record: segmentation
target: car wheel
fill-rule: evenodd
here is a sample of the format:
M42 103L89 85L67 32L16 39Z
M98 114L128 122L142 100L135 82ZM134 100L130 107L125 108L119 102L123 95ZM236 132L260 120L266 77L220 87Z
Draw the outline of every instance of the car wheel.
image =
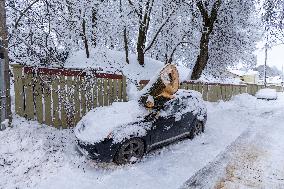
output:
M203 131L204 133L204 126L203 122L199 121L197 121L195 125L191 130L189 137L191 139L192 139L196 136L202 133Z
M123 143L118 150L114 158L114 162L117 164L121 164L134 163L138 160L142 158L144 154L144 151L145 147L144 143L141 139L137 138L132 138L134 139L130 139Z

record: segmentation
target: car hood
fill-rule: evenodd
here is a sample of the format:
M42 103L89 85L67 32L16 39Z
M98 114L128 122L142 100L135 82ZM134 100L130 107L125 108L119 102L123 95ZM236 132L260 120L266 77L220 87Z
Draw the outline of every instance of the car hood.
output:
M111 105L106 107L99 107L94 109L89 112L81 119L77 125L74 130L76 137L80 140L87 143L96 143L102 141L114 132L118 128L124 125L128 125L130 123L142 121L144 117L147 113L147 110L143 107L139 105L139 102L133 100L126 102L116 102Z

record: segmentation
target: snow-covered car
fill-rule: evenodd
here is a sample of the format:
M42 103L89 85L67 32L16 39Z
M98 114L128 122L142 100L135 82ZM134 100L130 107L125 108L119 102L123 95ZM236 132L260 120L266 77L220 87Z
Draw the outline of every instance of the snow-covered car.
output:
M255 96L259 99L272 100L276 100L277 98L277 93L275 89L265 88L264 89L260 89L256 94Z
M179 89L175 94L174 98L166 102L160 110L148 110L144 107L138 101L134 100L127 102L116 102L107 107L100 107L90 111L87 115L83 117L74 130L77 138L77 144L79 151L90 158L104 162L109 162L113 161L118 164L124 164L137 161L147 152L154 148L163 146L183 138L191 138L204 132L204 128L207 118L207 111L201 96L199 92Z

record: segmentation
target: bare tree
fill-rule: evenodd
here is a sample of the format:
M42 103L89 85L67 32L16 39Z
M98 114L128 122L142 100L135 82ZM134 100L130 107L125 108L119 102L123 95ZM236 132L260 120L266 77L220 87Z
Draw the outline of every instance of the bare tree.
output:
M2 51L4 55L4 74L6 90L5 89L6 109L6 118L9 119L9 126L11 123L12 119L11 106L10 87L10 83L9 66L8 47L8 35L6 23L6 17L5 0L0 0L0 40L2 37L2 46L0 46L0 52Z

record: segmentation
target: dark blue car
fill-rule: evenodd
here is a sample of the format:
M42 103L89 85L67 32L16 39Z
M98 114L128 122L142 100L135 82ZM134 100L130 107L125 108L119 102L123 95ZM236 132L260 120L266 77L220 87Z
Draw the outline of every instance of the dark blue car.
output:
M201 94L195 91L183 90L178 90L172 99L168 101L159 108L152 110L143 110L145 107L139 107L139 103L133 102L121 102L109 107L100 107L89 113L79 122L75 130L79 150L90 158L104 162L114 162L118 164L124 164L134 162L142 158L144 154L153 149L164 146L181 139L189 138L191 139L204 132L205 125L207 118L207 113L206 108L202 99ZM125 116L126 122L128 118L126 114L131 118L129 123L115 123L119 118ZM133 115L138 118L132 120ZM110 113L104 117L109 111ZM130 115L133 113L132 118ZM105 121L100 120L105 119Z

